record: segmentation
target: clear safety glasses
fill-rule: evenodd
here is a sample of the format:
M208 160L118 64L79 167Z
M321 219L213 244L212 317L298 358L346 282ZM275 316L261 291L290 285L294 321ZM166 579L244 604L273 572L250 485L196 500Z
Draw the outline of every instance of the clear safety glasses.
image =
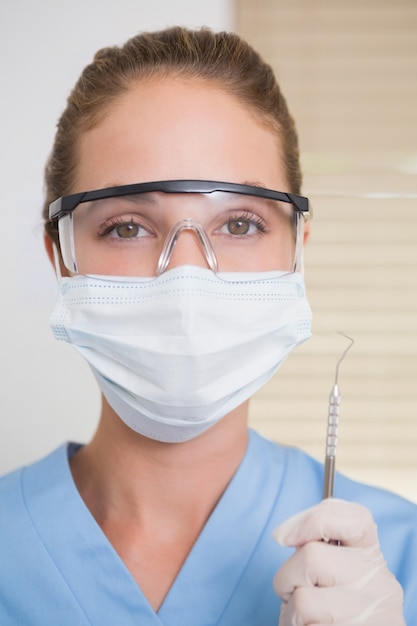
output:
M305 197L249 185L199 180L174 180L127 185L79 193L59 198L50 205L49 216L51 220L58 220L59 240L64 263L69 272L83 274L156 277L172 264L209 266L216 273L279 271L292 272L298 270L301 259L304 221L310 217L309 202Z

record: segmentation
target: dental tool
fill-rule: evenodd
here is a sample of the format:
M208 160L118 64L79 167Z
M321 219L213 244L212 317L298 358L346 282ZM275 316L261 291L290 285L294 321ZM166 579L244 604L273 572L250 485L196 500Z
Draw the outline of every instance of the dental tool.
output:
M353 339L343 333L339 333L351 342L344 351L338 361L336 366L335 381L329 397L329 405L326 444L324 470L323 492L322 499L331 498L333 494L336 457L336 451L338 435L338 431L340 408L340 398L338 382L339 372L339 366L354 343Z

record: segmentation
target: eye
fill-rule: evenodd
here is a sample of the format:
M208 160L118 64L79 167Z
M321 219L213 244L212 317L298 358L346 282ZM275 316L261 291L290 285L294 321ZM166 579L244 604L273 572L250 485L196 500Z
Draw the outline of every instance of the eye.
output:
M255 235L259 233L266 233L266 223L258 216L246 212L236 216L229 217L228 221L218 230L223 234L228 234L234 236L240 236Z
M249 233L251 227L251 223L245 220L230 220L227 225L228 231L233 235L245 235Z
M130 219L120 216L111 219L103 226L99 233L101 237L112 237L120 239L135 239L148 236L150 235L149 231L146 229L132 217Z

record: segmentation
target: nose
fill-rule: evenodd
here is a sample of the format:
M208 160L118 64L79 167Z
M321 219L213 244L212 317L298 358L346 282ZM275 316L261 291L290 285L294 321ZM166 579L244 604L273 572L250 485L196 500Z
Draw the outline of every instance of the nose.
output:
M203 226L191 218L187 218L177 223L171 230L164 245L158 264L157 273L158 275L165 271L168 267L172 268L184 265L191 265L203 267L208 267L216 273L218 269L216 256L213 247Z

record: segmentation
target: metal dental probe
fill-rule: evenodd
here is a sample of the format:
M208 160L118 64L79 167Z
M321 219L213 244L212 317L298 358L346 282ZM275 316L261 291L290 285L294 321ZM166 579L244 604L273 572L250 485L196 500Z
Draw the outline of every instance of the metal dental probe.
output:
M344 351L338 361L336 366L335 381L329 397L329 406L326 445L324 469L324 475L322 499L331 498L333 494L336 454L340 406L340 398L338 384L339 366L354 343L353 339L343 333L339 333L351 342Z

